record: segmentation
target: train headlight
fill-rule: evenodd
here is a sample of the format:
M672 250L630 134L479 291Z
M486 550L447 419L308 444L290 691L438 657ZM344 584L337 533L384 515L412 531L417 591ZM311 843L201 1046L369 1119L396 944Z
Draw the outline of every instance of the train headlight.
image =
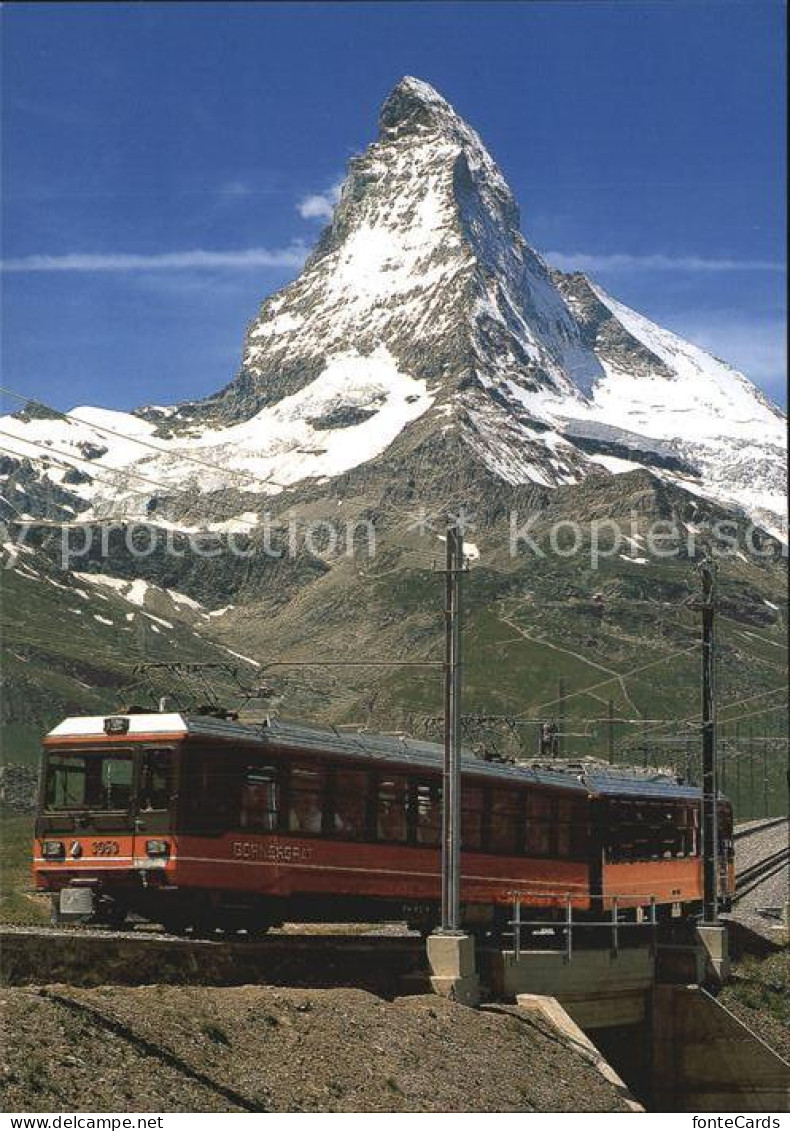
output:
M169 843L165 840L146 840L146 852L149 857L165 857L169 856L170 848Z
M65 844L61 841L46 840L42 842L42 854L45 859L61 859L65 858Z

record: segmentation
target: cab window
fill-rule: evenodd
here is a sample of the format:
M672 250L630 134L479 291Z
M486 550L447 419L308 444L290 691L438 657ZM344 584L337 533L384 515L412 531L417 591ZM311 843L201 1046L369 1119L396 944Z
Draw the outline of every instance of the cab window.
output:
M131 803L133 776L133 760L130 752L87 751L78 753L52 752L48 755L45 797L47 811L82 809L94 811L126 811Z

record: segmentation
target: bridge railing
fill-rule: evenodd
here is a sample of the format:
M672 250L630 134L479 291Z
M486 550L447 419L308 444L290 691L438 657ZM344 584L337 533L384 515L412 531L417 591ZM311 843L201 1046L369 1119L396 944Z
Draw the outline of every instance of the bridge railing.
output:
M611 955L616 958L621 948L621 932L637 929L648 932L650 950L654 953L657 946L658 918L656 897L652 894L646 898L647 918L643 916L641 909L635 910L630 896L606 895L611 906L608 919L595 920L574 918L574 896L570 891L558 895L556 904L562 911L562 918L553 920L541 919L524 919L522 915L523 892L513 892L513 917L507 923L512 928L514 959L518 963L523 949L523 930L532 928L561 930L564 938L564 961L571 962L575 948L574 932L593 930L605 931L609 934ZM621 917L622 909L621 898L634 913L634 919L625 921Z

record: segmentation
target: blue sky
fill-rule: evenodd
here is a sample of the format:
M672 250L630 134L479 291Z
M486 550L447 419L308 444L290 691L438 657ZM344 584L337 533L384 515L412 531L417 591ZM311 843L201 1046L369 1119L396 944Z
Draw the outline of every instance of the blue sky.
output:
M323 197L342 176L348 158L375 138L379 104L402 74L413 74L434 84L478 130L508 178L522 207L522 228L533 246L565 266L582 266L617 297L739 366L776 399L784 402L784 7L774 0L621 0L573 3L181 4L31 4L3 7L3 343L5 384L63 407L89 403L119 408L209 394L232 378L238 366L243 332L262 298L295 276L300 258L322 230Z

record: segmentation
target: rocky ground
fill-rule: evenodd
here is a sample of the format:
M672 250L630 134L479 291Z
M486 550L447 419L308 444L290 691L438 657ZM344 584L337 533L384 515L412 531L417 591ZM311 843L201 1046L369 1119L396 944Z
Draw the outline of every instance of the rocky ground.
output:
M35 811L38 787L38 766L21 763L10 762L4 765L0 765L0 804L4 805L10 812L31 813Z
M305 991L252 986L229 988L180 987L98 988L91 991L55 986L30 990L5 988L0 995L5 1050L1 1067L3 1108L12 1111L332 1111L345 1112L552 1111L618 1112L628 1110L619 1092L547 1024L517 1015L514 1010L474 1011L436 997L411 997L388 1002L359 990Z

